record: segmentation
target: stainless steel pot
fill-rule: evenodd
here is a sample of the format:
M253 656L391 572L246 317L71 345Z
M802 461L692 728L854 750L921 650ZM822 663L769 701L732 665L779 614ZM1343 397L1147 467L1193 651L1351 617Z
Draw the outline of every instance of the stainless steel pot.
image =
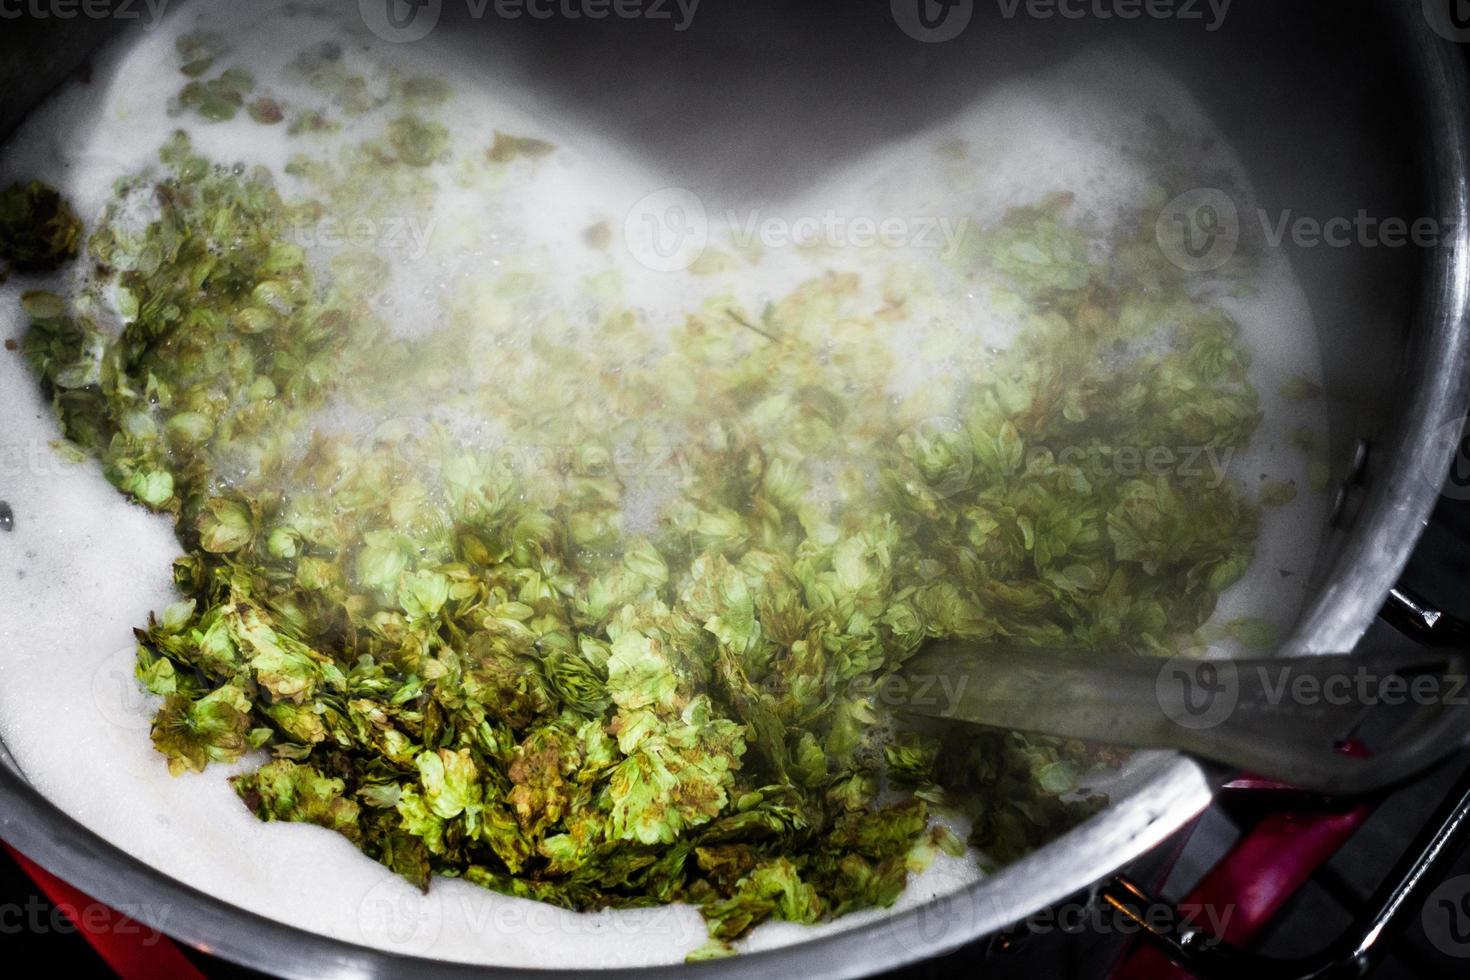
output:
M1125 36L1181 77L1229 135L1255 178L1262 207L1319 215L1430 216L1448 231L1433 250L1319 250L1292 255L1324 334L1335 473L1343 482L1336 528L1319 558L1312 600L1286 647L1295 654L1349 649L1379 612L1435 502L1446 458L1442 430L1466 414L1470 297L1470 121L1462 50L1433 29L1415 2L1240 1L1217 32L1191 20L1037 19L1008 4L973 6L974 22L960 38L941 44L918 43L895 27L893 5L707 1L691 29L678 35L660 24L472 20L445 3L444 27L497 54L513 51L574 117L646 145L697 187L701 181L759 189L756 163L812 173L875 140L903 134L945 114L991 80L1055 60L1102 36ZM1207 773L1186 758L1158 753L1136 758L1133 786L1088 823L957 896L889 917L882 926L847 930L776 951L638 974L838 976L872 972L953 948L1070 896L1160 843L1208 805L1213 789ZM258 969L289 976L454 975L509 972L400 957L308 933L240 910L162 875L102 840L44 799L10 766L0 765L0 837L106 904L170 909L167 930L184 943ZM8 129L126 20L44 18L0 21L0 132ZM730 149L713 162L690 135L690 118L722 138ZM776 131L762 125L774 111L784 119Z

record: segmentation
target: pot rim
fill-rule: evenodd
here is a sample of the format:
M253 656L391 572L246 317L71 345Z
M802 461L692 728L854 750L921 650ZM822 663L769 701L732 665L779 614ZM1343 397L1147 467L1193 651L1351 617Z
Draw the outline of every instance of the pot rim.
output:
M1435 35L1415 4L1394 5L1401 43L1416 73L1429 149L1426 160L1435 214L1450 233L1439 242L1421 286L1403 401L1386 459L1374 463L1379 477L1324 586L1285 645L1285 652L1306 654L1350 649L1367 629L1406 563L1439 493L1424 465L1444 448L1438 429L1464 417L1470 394L1470 188L1470 118L1457 110L1470 102L1463 59L1453 44ZM1138 753L1139 765L1156 767L1133 793L1032 854L957 892L871 922L772 949L721 960L599 971L608 977L654 976L744 977L768 967L811 978L873 973L946 952L1063 900L1160 844L1208 805L1214 789L1201 766L1172 752ZM202 952L283 977L491 976L581 977L587 970L492 967L398 954L317 934L247 911L172 878L108 842L59 809L26 781L0 746L0 836L31 859L105 904L126 909L132 918Z

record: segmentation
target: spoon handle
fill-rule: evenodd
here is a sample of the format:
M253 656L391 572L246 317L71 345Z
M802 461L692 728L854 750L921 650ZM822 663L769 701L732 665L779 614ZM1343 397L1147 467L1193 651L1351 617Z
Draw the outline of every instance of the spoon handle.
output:
M1470 742L1470 692L1466 653L1457 649L1416 650L1410 653L1365 650L1350 654L1254 659L1161 659L1114 653L1022 647L954 640L931 644L904 665L902 685L893 685L895 707L909 714L1140 748L1171 748L1314 791L1346 796L1374 792L1417 775ZM1341 755L1336 746L1374 711L1401 708L1409 713L1388 742L1367 759Z

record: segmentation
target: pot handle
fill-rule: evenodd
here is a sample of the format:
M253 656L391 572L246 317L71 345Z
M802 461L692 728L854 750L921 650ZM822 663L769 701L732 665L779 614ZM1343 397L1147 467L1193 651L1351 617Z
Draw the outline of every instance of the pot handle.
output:
M156 977L168 977L172 980L207 980L206 976L189 960L175 943L159 931L140 923L121 912L99 904L72 886L51 874L8 845L3 848L22 870L69 921L120 980L149 980Z
M1455 646L1470 646L1470 626L1455 617L1445 613L1412 591L1402 586L1391 589L1379 615L1384 621L1409 637L1423 644L1436 647Z
M1364 977L1385 955L1389 940L1423 909L1427 898L1470 840L1470 769L1466 770L1441 804L1433 819L1422 829L1366 906L1366 910L1342 936L1316 955L1295 959L1280 959L1253 953L1218 938L1177 915L1162 917L1148 912L1164 907L1156 897L1124 875L1117 876L1101 888L1098 900L1128 921L1175 964L1202 980L1233 980L1242 976L1261 980L1334 980ZM1137 980L1142 974L1130 973L1127 964L1116 980Z

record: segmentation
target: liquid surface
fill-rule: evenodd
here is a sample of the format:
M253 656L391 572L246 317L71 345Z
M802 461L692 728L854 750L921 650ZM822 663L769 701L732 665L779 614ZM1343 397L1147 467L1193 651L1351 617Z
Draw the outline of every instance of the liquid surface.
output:
M649 324L672 323L716 298L756 310L827 270L855 271L876 281L899 258L926 271L934 286L910 333L889 337L899 367L891 381L894 398L935 398L930 417L944 417L943 386L982 369L990 349L1008 347L1020 328L983 291L949 271L944 252L962 247L961 221L993 226L1008 209L1061 189L1101 238L1137 208L1156 180L1143 156L1149 114L1161 114L1180 131L1207 136L1209 126L1182 97L1143 105L1136 93L1174 90L1145 66L1103 53L1047 77L1026 79L988 94L945 127L892 147L758 215L707 208L699 268L639 237L690 203L651 168L588 134L564 131L538 112L534 92L501 78L455 97L456 134L503 132L554 142L558 152L496 186L454 185L394 233L382 222L374 233L397 236L394 277L379 301L406 338L428 332L477 267L535 259L546 302L569 310L569 329L594 336L600 299L587 277L617 272L626 302L644 311ZM47 795L97 832L175 877L254 911L322 933L399 952L505 965L582 966L676 962L705 938L699 915L686 906L580 915L445 880L423 897L335 835L315 827L259 823L239 802L222 768L171 778L147 737L153 703L132 684L132 628L175 599L169 565L180 549L169 522L123 500L91 464L67 464L48 447L58 429L20 357L0 357L0 456L16 529L0 539L0 735L23 770ZM154 167L159 146L184 123L198 151L214 159L268 166L289 190L292 146L284 127L262 128L244 118L205 126L165 111L180 84L173 45L201 19L229 37L260 79L286 78L288 63L317 40L337 42L356 57L404 60L409 53L381 50L356 26L307 15L256 23L259 12L192 6L164 26L102 59L90 85L63 92L16 136L0 161L3 180L39 177L58 185L90 226L105 211L115 179ZM1222 597L1215 619L1264 618L1285 627L1300 604L1326 501L1310 487L1309 461L1290 441L1303 425L1325 436L1320 408L1282 395L1292 377L1320 377L1314 330L1300 290L1280 255L1266 255L1244 290L1217 299L1239 323L1265 419L1246 452L1225 461L1225 477L1254 488L1264 474L1301 488L1291 504L1265 511L1255 560L1247 576ZM972 859L940 856L899 897L902 908L960 887L979 875ZM882 918L876 909L811 928L771 922L741 942L744 949L765 948ZM901 217L905 223L896 249L853 248L854 216ZM321 423L354 429L390 418L433 418L444 405L392 405L365 421L344 408ZM779 230L806 227L832 213L840 216L834 242L813 249L782 246ZM0 288L0 333L18 339L25 331L18 293L39 283L18 278ZM1205 167L1246 182L1219 139ZM657 498L625 500L627 522L655 521ZM615 247L595 248L584 233L606 221ZM755 246L764 252L758 265L731 259ZM311 99L283 82L282 101Z

